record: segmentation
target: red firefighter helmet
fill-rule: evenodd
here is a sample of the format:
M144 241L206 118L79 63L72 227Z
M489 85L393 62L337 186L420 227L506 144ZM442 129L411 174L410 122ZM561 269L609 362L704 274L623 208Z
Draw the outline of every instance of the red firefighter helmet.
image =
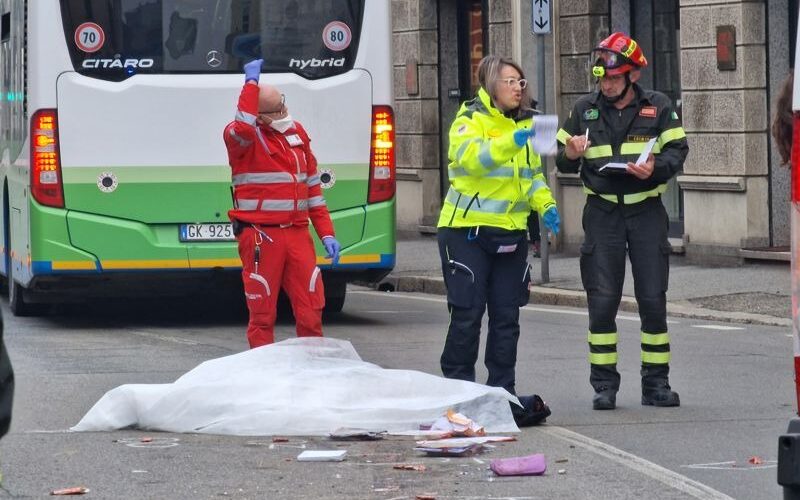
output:
M615 32L598 44L591 54L590 59L592 63L592 72L594 76L599 78L608 75L612 76L624 74L635 68L643 68L647 66L647 60L637 42L623 33Z

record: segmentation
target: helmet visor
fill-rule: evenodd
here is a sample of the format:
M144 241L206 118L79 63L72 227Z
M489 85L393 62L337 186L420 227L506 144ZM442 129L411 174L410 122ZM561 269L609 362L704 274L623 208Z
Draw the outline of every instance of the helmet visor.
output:
M632 61L621 54L605 49L594 49L589 56L589 64L591 72L594 77L601 78L606 75L611 75L623 73L632 66Z

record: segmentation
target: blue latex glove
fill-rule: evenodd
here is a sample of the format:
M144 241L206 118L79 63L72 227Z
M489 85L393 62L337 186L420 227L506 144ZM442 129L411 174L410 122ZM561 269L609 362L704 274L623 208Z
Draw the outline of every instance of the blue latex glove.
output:
M339 257L339 253L341 249L340 243L332 236L327 237L323 238L322 243L325 248L327 253L326 257L332 259L332 265L337 265Z
M560 217L556 207L551 207L544 213L542 217L544 225L549 229L555 234L557 235L560 229Z
M518 129L513 133L514 139L515 144L520 147L524 146L527 141L534 135L534 131L531 129L525 128L527 129Z
M256 59L244 65L245 81L253 80L257 83L259 82L260 74L263 62L263 59Z

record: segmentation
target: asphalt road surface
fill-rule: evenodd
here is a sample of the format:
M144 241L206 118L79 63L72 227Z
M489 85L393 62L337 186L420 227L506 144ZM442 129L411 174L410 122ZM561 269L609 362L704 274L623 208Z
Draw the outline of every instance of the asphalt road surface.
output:
M642 407L639 400L639 322L632 314L619 315L621 388L616 412L591 411L586 339L587 317L582 309L527 306L522 310L517 383L519 394L540 393L554 410L546 425L522 430L515 442L498 444L471 458L433 458L413 452L413 438L393 436L381 441L337 443L322 437L293 438L275 443L271 437L240 437L160 433L133 430L93 433L67 432L106 391L125 383L168 383L205 360L246 350L246 315L238 301L162 303L142 301L74 307L40 318L14 318L3 304L6 340L18 379L12 430L0 443L1 497L41 497L58 488L83 485L91 490L85 498L343 498L412 499L424 493L439 499L588 499L781 498L775 467L778 439L794 412L791 338L784 328L714 323L683 318L670 320L673 356L672 386L681 394L682 408ZM436 374L448 318L443 297L352 289L343 313L326 317L325 335L350 340L363 359L387 368L413 369ZM549 468L542 477L497 477L488 469L490 459L544 452ZM337 463L307 463L294 460L303 449L348 449L347 460ZM276 331L278 341L295 335L291 319L282 320ZM424 464L424 471L394 469L396 464ZM485 380L486 372L479 360L478 381Z

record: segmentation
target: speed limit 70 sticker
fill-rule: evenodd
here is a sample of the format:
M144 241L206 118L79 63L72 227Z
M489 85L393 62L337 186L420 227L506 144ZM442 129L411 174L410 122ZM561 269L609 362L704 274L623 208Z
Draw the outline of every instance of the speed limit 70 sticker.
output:
M75 43L79 49L87 53L92 53L101 49L105 41L105 35L103 30L98 24L91 22L85 22L78 26L75 31L74 38Z
M338 21L332 21L325 26L322 36L323 42L327 48L333 51L340 51L344 50L350 45L352 37L351 30L344 22Z

